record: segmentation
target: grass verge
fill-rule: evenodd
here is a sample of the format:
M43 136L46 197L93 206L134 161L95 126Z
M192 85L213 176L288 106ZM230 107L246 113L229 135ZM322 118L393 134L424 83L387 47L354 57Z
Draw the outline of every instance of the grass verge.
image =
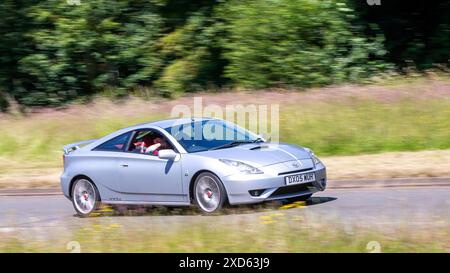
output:
M20 236L12 232L0 237L0 252L69 252L75 241L81 252L369 252L374 250L371 246L376 244L381 252L448 252L450 234L441 228L409 229L404 225L397 225L396 230L389 232L381 232L362 227L347 227L334 223L311 222L298 215L289 217L283 213L260 216L259 222L243 220L229 222L220 221L193 223L179 223L168 226L152 224L132 228L109 222L87 224L83 227L71 233L54 233L37 236L30 234L26 236Z

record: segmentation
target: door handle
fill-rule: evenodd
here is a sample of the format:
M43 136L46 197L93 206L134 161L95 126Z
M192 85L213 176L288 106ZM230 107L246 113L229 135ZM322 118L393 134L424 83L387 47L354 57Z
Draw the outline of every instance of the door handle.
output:
M121 167L128 167L130 165L126 164L120 164Z

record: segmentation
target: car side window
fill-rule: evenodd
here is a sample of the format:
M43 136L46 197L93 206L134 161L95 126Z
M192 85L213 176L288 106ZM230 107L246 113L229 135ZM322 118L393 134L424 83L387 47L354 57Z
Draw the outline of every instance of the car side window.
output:
M103 143L95 148L94 150L105 151L115 151L119 152L124 150L124 148L127 144L131 134L131 131L127 133L123 134Z
M134 136L131 141L127 151L135 153L146 154L153 156L158 156L159 150L164 149L173 149L173 147L166 137L161 134L161 133L151 129L145 129L141 130L137 130Z

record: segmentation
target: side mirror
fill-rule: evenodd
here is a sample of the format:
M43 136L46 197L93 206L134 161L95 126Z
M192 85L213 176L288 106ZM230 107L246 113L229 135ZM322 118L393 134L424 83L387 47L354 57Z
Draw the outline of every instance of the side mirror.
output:
M170 149L162 149L164 150L159 150L158 155L158 156L160 159L175 160L175 161L178 160L178 156L180 156L174 150Z

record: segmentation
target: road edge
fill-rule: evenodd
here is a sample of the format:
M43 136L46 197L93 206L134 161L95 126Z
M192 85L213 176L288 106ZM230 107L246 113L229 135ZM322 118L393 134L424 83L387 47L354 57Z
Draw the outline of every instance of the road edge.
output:
M419 187L445 187L450 186L450 177L431 177L429 178L394 178L378 179L338 180L334 180L328 181L327 189L363 189L390 188ZM60 188L33 188L31 189L0 189L0 196L41 196L62 195Z
M327 189L344 189L367 188L390 188L413 187L443 187L450 186L450 177L419 177L417 178L396 178L374 179L364 179L352 180L348 179L344 180L333 180L328 182Z

